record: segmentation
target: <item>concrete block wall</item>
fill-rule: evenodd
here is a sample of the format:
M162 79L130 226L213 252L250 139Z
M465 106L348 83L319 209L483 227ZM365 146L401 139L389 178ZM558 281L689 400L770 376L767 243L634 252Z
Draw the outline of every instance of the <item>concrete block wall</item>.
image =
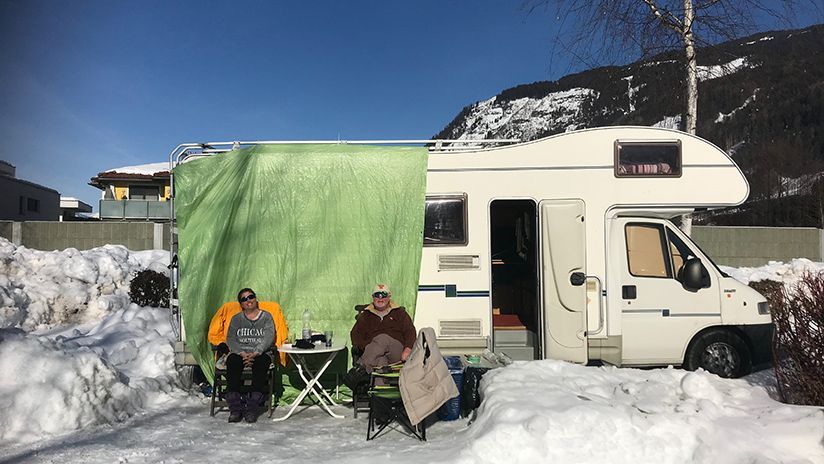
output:
M817 261L824 261L824 230L811 228L731 227L693 226L692 239L718 264L736 267L747 266L760 266L772 261L788 261L794 258L802 257ZM150 249L169 249L170 228L168 223L136 222L72 222L38 221L24 222L0 221L0 236L16 244L39 250L60 250L71 247L84 250L108 244L119 244L135 251Z
M16 244L29 248L48 251L70 248L85 250L109 244L118 244L134 251L169 248L169 225L149 222L75 222L33 221L15 223L10 221L0 221L0 235ZM15 228L19 232L15 238Z
M13 242L13 235L14 221L0 221L0 236L8 240Z
M693 226L691 238L718 264L736 267L754 267L766 264L770 261L780 261L787 262L793 259L802 257L815 261L824 261L824 230L813 228L744 227Z

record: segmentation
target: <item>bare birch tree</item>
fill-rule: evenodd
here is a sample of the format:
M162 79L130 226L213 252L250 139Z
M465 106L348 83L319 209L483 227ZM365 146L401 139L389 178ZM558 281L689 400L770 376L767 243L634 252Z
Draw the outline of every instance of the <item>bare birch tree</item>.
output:
M786 22L795 6L796 0L783 0L779 9L770 5L776 2L757 0L526 0L525 4L530 12L543 7L555 8L559 36L555 42L579 61L591 67L635 57L646 58L665 51L684 50L686 91L685 131L695 135L697 124L698 86L697 47L739 38L756 30L759 18L771 17Z
M698 85L697 46L708 45L738 38L756 31L759 17L771 17L789 25L789 18L797 0L782 0L780 9L772 7L768 1L756 0L525 0L529 11L542 7L554 7L558 24L558 34L564 34L571 28L567 36L558 36L556 43L589 67L634 57L646 58L665 51L683 50L685 61L686 101L684 131L694 135L697 129ZM681 228L687 234L691 234L692 214L682 215Z

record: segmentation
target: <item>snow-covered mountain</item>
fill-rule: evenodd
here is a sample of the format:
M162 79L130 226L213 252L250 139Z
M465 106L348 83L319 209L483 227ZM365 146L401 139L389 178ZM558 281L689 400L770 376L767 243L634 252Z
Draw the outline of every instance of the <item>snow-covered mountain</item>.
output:
M810 182L810 173L820 172L824 163L824 24L800 30L766 32L699 50L699 101L698 134L732 154L747 175L752 188L751 200L758 201L787 196L808 195L824 190L818 182ZM681 128L685 82L680 53L671 53L619 67L602 67L566 76L554 82L542 81L506 89L497 95L465 107L435 138L460 139L516 138L526 141L582 128L617 125L640 125ZM738 223L762 222L758 225L822 225L823 217L811 211L802 211L791 219L781 220L762 216L758 219L738 217Z

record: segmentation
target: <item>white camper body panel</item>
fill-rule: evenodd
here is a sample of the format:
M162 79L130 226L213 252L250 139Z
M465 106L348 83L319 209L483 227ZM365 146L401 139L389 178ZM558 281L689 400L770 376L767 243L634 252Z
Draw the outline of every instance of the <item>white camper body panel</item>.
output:
M701 304L712 300L711 306L696 311L713 317L672 317L663 322L634 313L630 309L654 303L662 308L683 289L677 280L660 281L643 294L644 302L623 302L620 297L627 250L621 234L609 233L618 217L652 218L656 221L700 208L714 208L739 204L747 198L750 188L738 167L723 151L706 141L679 131L644 127L615 127L577 131L523 144L483 150L430 154L427 177L427 197L439 195L465 195L467 243L450 246L423 246L419 292L415 316L416 327L434 327L445 352L470 352L497 345L492 338L512 337L512 333L493 328L494 266L502 263L494 261L492 205L511 200L525 200L534 203L534 225L537 259L536 291L540 292L536 305L535 337L536 357L554 357L578 361L587 361L569 353L554 356L548 323L549 293L564 290L547 288L547 272L568 272L559 283L569 279L574 269L553 269L549 253L546 218L540 205L549 201L562 200L579 201L583 207L583 245L570 238L570 246L583 246L586 304L582 331L576 335L584 347L600 340L630 357L602 358L620 364L681 364L688 342L704 326L723 323L718 274L708 258L699 253L713 278L711 289L701 289ZM672 142L680 145L681 175L664 177L648 176L618 177L616 146L617 142ZM738 317L737 323L768 323L770 318L747 315ZM444 259L468 263L462 270L442 266ZM757 293L738 292L744 295L764 301ZM757 302L750 302L753 314Z
M477 150L460 143L453 149L441 150L441 145L460 141L432 141L427 170L427 208L415 320L416 327L434 327L443 353L477 353L489 348L522 359L554 358L580 362L599 360L621 365L687 364L689 368L703 367L726 376L743 375L749 366L750 333L763 336L771 321L766 300L754 290L726 276L667 219L699 209L738 205L747 199L749 187L739 168L724 152L707 141L679 131L645 127L611 127L578 131L520 144ZM258 141L181 144L170 153L170 169L179 163L246 145L307 142ZM460 205L458 217L445 215L442 222L430 223L429 206L440 202ZM700 261L691 281L680 275L688 261ZM459 234L430 237L459 224ZM172 201L172 263L175 255L174 205ZM179 280L174 268L172 276L172 294ZM176 299L171 299L171 310L179 316ZM666 163L653 160L662 152ZM686 281L702 285L688 288ZM423 141L393 141L408 144Z

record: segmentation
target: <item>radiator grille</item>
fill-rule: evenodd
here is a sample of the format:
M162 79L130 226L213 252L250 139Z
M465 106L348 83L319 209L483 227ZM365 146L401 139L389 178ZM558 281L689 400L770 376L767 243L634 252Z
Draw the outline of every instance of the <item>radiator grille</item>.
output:
M481 337L481 319L471 319L469 320L439 320L439 336L444 337Z
M480 269L480 259L479 255L438 255L438 270L441 271L468 270L476 270Z

